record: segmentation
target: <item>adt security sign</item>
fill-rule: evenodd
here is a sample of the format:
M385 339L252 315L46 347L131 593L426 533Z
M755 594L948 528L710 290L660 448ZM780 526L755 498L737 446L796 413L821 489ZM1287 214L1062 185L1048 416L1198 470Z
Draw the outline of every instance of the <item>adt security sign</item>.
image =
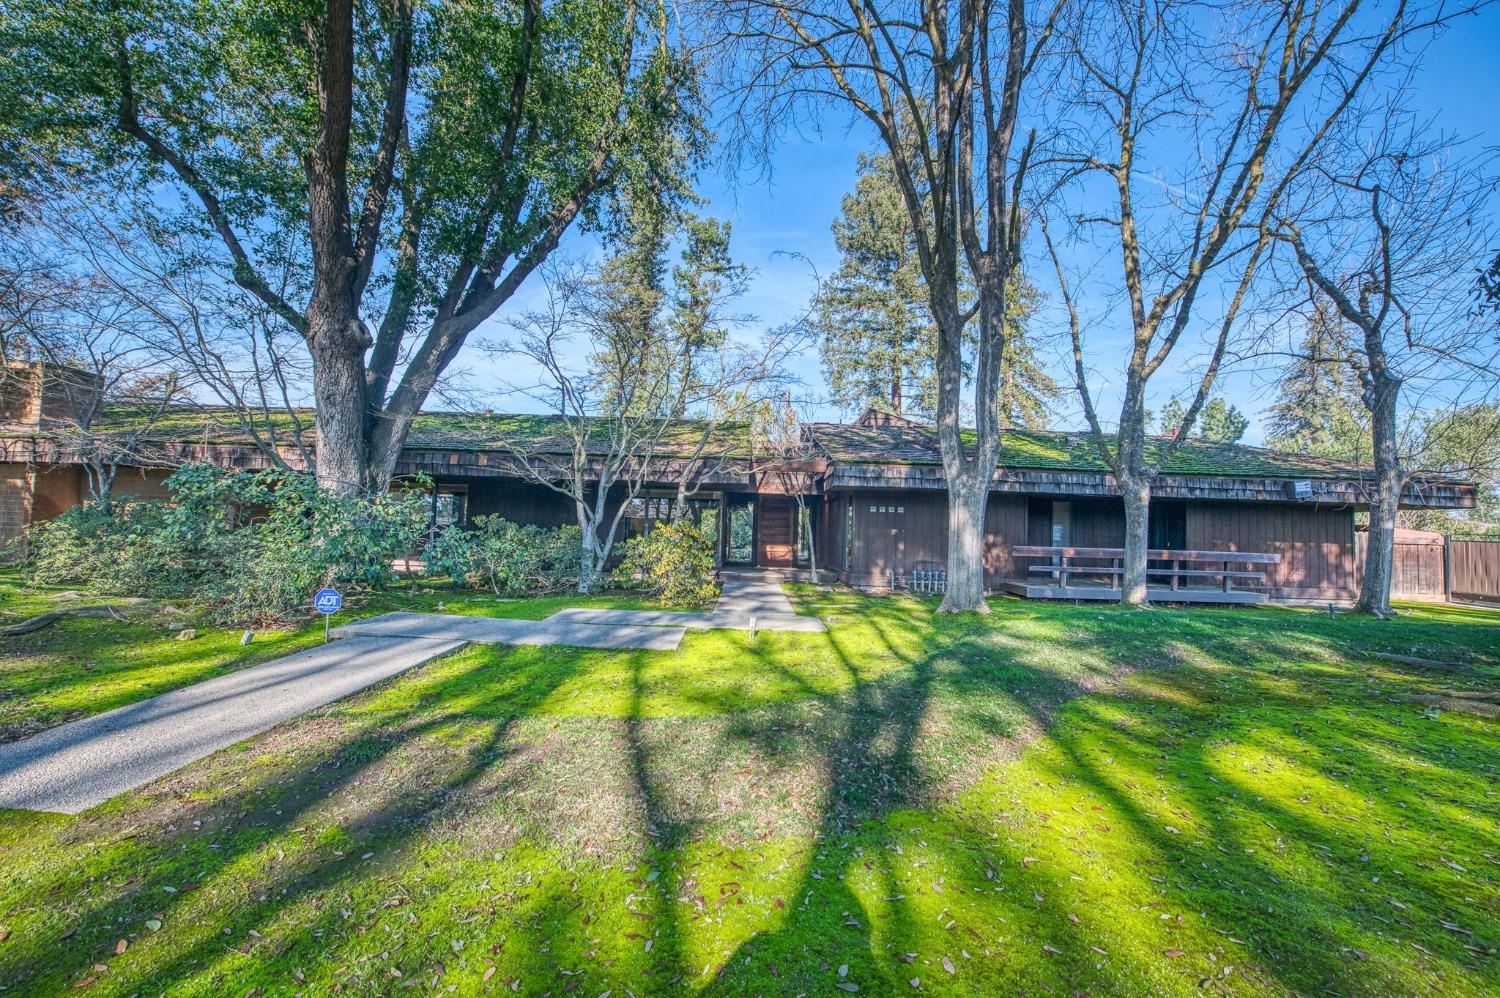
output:
M313 604L314 608L325 616L325 643L328 639L329 617L340 609L342 605L342 598L339 592L331 588L324 588L317 592L314 597Z

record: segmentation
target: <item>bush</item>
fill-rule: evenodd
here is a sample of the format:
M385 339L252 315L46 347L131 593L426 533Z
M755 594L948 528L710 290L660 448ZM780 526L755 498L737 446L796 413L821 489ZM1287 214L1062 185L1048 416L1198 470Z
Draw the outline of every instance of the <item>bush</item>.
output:
M575 526L552 528L516 524L498 516L476 517L472 530L450 525L437 535L426 548L425 556L430 572L450 577L454 582L474 588L487 587L498 595L556 591L575 586L579 576L581 541L581 529Z
M710 604L718 598L720 588L715 578L714 543L708 535L689 521L676 524L658 523L644 536L631 538L623 546L623 558L614 575L618 583L627 586L635 585L663 603L682 606L700 606Z
M235 473L201 465L183 468L166 481L176 502L104 500L86 503L28 531L28 546L32 575L38 582L76 584L97 592L160 598L190 598L205 608L213 619L225 623L259 623L286 619L306 612L311 593L326 585L376 587L389 580L392 560L414 550L429 525L430 511L428 496L417 490L397 490L372 498L335 496L318 490L309 476L286 472Z

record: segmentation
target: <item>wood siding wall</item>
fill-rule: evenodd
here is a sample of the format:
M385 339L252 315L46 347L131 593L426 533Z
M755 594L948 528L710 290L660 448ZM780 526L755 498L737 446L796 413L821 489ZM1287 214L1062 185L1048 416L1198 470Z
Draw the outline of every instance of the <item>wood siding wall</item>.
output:
M1266 568L1267 586L1261 587L1273 597L1293 599L1352 599L1357 594L1358 580L1354 545L1353 512L1350 508L1241 503L1190 503L1187 508L1187 545L1189 549L1280 553L1281 563Z
M570 499L544 485L504 479L437 479L438 486L458 484L466 484L468 495L468 518L471 523L477 516L498 515L515 523L545 527L552 527L576 524L577 518Z
M1265 591L1276 598L1351 599L1358 584L1354 566L1353 516L1351 509L1271 504L1190 502L1186 508L1186 548L1279 553L1283 561L1268 571ZM946 560L946 496L922 492L873 490L834 494L826 504L829 519L825 525L824 565L852 585L876 589L885 588L891 575L943 567ZM1050 542L1050 499L998 494L992 496L986 516L985 561L986 583L993 588L1003 579L1025 578L1032 560L1015 558L1010 552L1014 545ZM1124 535L1123 507L1114 499L1072 499L1072 543L1077 546L1121 547ZM853 561L846 565L841 553L839 524L845 502L853 505Z

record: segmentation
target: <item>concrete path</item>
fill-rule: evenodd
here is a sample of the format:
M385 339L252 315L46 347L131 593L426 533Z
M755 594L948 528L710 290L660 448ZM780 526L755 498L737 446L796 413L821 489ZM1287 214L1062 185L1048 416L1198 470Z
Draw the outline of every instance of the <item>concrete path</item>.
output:
M448 640L515 645L546 645L555 644L604 649L676 650L685 634L682 626L639 626L639 621L573 621L559 613L540 621L398 611L335 628L333 634L338 637L358 636L431 640Z
M352 637L180 689L141 702L49 729L22 741L0 745L0 808L19 808L75 814L163 776L219 750L290 719L461 648L467 642L456 639L415 641L403 638Z
M656 611L569 609L558 612L546 620L593 625L664 627L684 627L694 629L750 629L752 617L757 630L807 632L823 632L827 629L819 618L797 615L780 584L780 576L769 574L725 574L720 599L711 613Z

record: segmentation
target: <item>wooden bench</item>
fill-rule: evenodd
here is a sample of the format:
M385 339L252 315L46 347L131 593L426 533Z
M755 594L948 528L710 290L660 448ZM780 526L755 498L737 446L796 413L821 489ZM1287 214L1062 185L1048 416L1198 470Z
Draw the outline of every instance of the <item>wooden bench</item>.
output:
M1221 578L1223 592L1232 592L1234 579L1264 580L1264 569L1230 567L1279 564L1281 555L1272 553L1161 549L1147 549L1148 561L1169 563L1167 567L1147 565L1147 579L1167 577L1172 590L1181 590L1184 578ZM1052 558L1053 564L1028 566L1028 572L1055 576L1060 588L1067 588L1070 576L1104 576L1114 578L1123 576L1124 548L1117 548L1018 545L1012 548L1013 556L1025 558ZM1083 565L1078 560L1108 560L1110 565ZM1191 568L1184 565L1200 565L1218 563L1218 568Z

